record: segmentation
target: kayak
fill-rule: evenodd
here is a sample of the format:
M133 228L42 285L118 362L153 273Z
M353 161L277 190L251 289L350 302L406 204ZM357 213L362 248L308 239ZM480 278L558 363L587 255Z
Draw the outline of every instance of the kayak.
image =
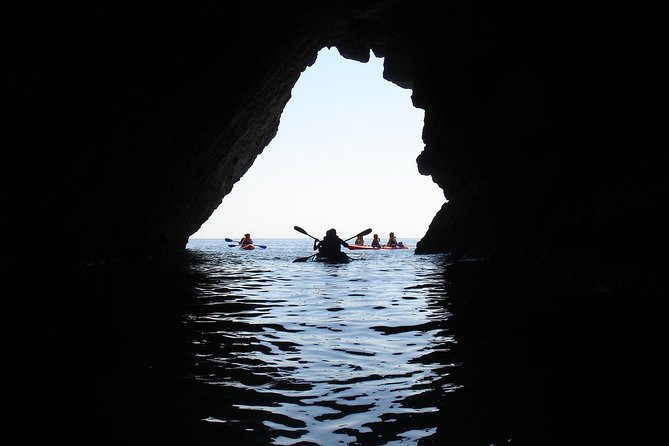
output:
M350 259L346 253L341 252L338 256L332 257L319 257L318 255L314 256L314 260L318 262L331 263L347 263L351 260Z
M240 242L236 242L236 244L231 244L227 245L232 248L232 247L236 247L239 246L239 249L250 250L252 250L258 248L265 249L268 247L265 245L256 244L252 244L241 246L241 240ZM225 238L226 243L227 242L233 242L235 241L229 238Z
M347 254L341 251L338 256L334 257L318 257L316 253L309 256L295 259L293 262L317 262L333 264L349 263L353 259L349 258Z
M315 259L314 261L323 263L332 264L340 264L349 263L351 259L332 259L326 258L324 259Z
M404 249L408 249L408 245L404 245L406 244L392 246L386 245L381 245L381 247L374 247L370 245L354 245L352 244L348 246L348 250L385 250Z

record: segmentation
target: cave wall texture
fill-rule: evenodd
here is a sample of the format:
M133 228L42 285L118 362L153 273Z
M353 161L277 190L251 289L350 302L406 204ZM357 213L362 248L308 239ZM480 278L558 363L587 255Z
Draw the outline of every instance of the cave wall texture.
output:
M395 1L278 2L252 5L206 2L196 5L51 7L33 8L17 6L5 13L5 110L2 232L8 242L2 256L3 268L21 266L39 251L45 264L82 265L127 259L183 249L189 237L205 222L278 131L280 116L295 83L323 47L336 47L343 56L365 63L371 53L384 58L384 78L412 92L413 105L425 110L424 149L417 161L417 170L439 184L447 199L416 248L419 253L449 252L453 259L484 259L501 266L535 272L567 285L607 291L664 292L663 271L666 189L666 15L657 8L638 3L601 5L467 1L419 2Z

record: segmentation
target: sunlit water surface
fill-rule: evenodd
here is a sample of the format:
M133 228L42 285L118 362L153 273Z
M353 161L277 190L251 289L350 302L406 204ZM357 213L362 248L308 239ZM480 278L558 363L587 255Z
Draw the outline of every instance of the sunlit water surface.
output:
M448 315L443 304L443 277L444 259L439 256L418 256L409 250L349 251L352 263L334 265L315 262L292 262L296 258L310 255L311 241L285 239L268 242L268 248L248 252L230 247L218 240L192 240L188 247L202 260L195 268L206 275L208 281L198 284L197 299L186 318L193 332L194 378L216 389L221 398L203 422L231 424L248 433L263 432L272 437L272 444L287 445L305 442L312 444L365 444L366 439L375 444L413 444L436 433L435 414L441 393L454 391L458 386L444 379L444 368L450 366L431 359L454 341L442 327ZM404 240L413 247L416 240Z

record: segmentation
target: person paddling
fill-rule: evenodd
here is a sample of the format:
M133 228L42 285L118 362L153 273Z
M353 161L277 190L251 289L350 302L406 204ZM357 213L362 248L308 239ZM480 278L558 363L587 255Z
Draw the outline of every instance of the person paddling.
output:
M333 228L327 231L325 236L322 241L315 239L314 242L313 249L319 251L316 255L317 260L343 261L347 261L348 257L345 253L341 251L341 246L348 247L348 243L338 237L336 230Z
M239 243L241 246L242 247L248 246L249 245L253 245L254 243L249 233L246 233L242 238Z

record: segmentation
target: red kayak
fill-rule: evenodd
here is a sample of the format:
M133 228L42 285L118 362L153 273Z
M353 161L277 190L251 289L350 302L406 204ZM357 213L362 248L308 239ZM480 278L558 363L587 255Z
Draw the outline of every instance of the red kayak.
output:
M399 244L394 246L385 245L381 245L381 247L374 247L370 245L356 245L350 244L348 247L349 250L382 250L405 249L409 249L408 245L403 244Z
M255 249L256 246L253 244L250 244L246 245L240 246L240 249L245 250L251 250Z

